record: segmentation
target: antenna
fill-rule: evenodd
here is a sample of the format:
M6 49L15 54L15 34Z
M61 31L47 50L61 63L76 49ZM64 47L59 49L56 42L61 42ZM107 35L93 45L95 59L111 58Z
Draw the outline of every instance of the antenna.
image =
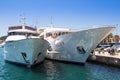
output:
M25 28L26 22L26 18L22 15L20 13L20 18L21 16L20 21L23 27L24 30Z
M51 24L50 22L51 26L50 25L51 29L53 26L52 19L53 19L51 15Z
M22 21L24 26L26 25L26 18L24 17L22 17Z
M39 23L37 18L35 24L35 29L37 29L38 23Z
M23 12L21 15L20 13L20 22L23 26L24 25L26 24L26 20L25 15Z

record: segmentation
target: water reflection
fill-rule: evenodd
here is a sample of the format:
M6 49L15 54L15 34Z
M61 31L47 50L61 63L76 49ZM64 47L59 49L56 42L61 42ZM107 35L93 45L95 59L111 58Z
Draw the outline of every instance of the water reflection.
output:
M60 66L60 65L57 64L57 63L47 60L46 60L44 65L45 67L47 78L47 80L59 80L60 74L60 69L61 71Z

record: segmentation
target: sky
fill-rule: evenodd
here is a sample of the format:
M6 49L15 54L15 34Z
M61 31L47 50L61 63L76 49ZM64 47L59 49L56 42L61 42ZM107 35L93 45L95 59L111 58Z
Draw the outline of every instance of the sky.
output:
M52 18L52 22L55 28L56 27L62 27L74 29L83 29L92 27L96 26L100 27L103 26L112 25L116 26L116 31L115 29L114 34L116 34L120 35L120 0L0 0L0 36L7 35L8 27L10 26L14 26L21 25L23 21L22 20L23 17L27 18L26 19L25 21L26 25L31 26L37 26L37 28L43 27L50 26L51 22L51 16Z

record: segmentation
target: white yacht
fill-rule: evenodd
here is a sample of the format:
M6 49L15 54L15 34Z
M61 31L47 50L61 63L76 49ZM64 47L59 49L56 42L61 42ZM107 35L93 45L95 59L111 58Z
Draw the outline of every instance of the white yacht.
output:
M8 32L8 36L5 41L4 48L4 57L5 61L9 61L10 62L23 64L29 67L30 67L41 62L45 59L45 55L47 51L48 46L48 42L47 41L43 39L38 37L38 34L36 29L28 26L11 26L10 28L9 26Z
M46 28L39 28L40 36L47 40L51 45L52 49L52 51L48 51L46 55L46 58L56 60L71 62L76 63L83 63L83 65L86 61L89 55L94 48L107 36L116 28L114 27L109 26L109 27L92 28L91 29L81 30L74 30L63 28L48 27Z

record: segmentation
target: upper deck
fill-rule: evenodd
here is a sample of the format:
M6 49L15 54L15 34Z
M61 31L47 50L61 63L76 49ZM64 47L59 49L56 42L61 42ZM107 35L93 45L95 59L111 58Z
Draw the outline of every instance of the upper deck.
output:
M9 31L12 30L24 29L29 30L36 31L36 28L34 28L27 26L10 26L8 29Z
M13 35L29 35L38 36L39 35L36 28L35 28L28 26L10 26L8 29L8 36Z

